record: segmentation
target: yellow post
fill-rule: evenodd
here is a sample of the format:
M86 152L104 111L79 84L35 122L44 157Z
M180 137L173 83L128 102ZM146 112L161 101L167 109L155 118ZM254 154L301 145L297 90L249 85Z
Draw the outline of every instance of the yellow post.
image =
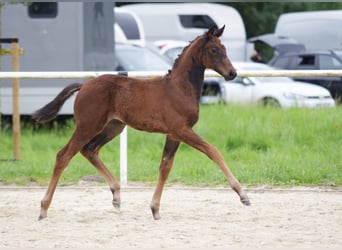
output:
M12 81L13 108L12 116L13 144L14 142L13 149L14 159L19 161L20 157L20 119L19 98L19 79L15 77ZM18 41L14 42L13 40L11 49L12 59L12 71L14 72L19 71L19 50Z

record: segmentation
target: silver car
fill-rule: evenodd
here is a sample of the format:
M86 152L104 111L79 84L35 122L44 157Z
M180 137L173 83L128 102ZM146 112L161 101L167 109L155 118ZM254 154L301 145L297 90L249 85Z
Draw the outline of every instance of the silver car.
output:
M335 102L328 90L320 86L304 82L295 81L287 77L249 77L245 78L237 77L231 81L226 81L220 77L220 82L223 89L222 99L227 103L246 104L257 104L278 106L282 108L297 107L306 107L310 108L327 107L335 107ZM252 71L275 70L267 65L259 63L245 62L233 62L234 67L239 71L244 70Z

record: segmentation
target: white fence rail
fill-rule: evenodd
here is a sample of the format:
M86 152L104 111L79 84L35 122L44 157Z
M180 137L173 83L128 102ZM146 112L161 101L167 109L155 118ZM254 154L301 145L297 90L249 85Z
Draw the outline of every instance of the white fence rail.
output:
M82 71L77 71L61 72L56 71L52 72L0 72L0 79L14 79L18 78L23 79L50 79L56 78L60 79L83 78L94 78L101 75L106 74L122 74L127 75L131 77L144 78L148 78L165 75L165 71L150 71L128 72L106 71L99 71L95 72L91 71L86 72ZM237 71L238 76L243 77L258 77L263 76L267 77L274 76L285 76L289 77L308 76L337 76L342 77L342 70L271 70L267 71ZM120 181L123 185L127 184L127 130L126 127L120 135ZM220 75L213 71L206 71L205 76L208 77L220 77Z
M125 73L129 75L130 77L145 78L160 76L165 75L165 71L143 71L129 72L107 71L53 71L51 72L0 72L0 79L11 79L15 78L28 79L46 79L57 78L61 79L76 78L93 78L105 74L116 74ZM273 76L285 76L289 77L308 76L342 76L342 70L276 70L254 71L250 71L242 70L237 72L238 76L243 77L255 77L264 76L268 77ZM220 77L220 75L213 71L206 71L205 77Z

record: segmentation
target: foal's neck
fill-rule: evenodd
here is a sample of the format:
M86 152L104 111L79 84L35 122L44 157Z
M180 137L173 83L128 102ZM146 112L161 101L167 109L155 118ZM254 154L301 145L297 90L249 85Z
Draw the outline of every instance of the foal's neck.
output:
M190 84L193 88L196 94L198 102L202 93L205 67L202 65L200 55L200 45L197 43L201 42L197 40L193 42L188 46L184 49L182 53L176 61L170 74L180 75L186 78L182 84Z
M188 79L191 84L195 90L197 100L199 100L201 96L203 90L204 74L205 69L204 66L200 65L196 65L194 64L190 69L188 75Z

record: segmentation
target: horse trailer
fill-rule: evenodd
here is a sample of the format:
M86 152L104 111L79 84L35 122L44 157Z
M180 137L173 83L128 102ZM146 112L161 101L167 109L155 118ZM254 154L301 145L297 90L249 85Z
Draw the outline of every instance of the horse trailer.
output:
M115 58L114 53L115 41L122 41L129 42L123 27L114 22L113 8L116 9L113 2L35 2L30 5L16 4L6 4L1 8L2 37L19 37L19 47L24 49L24 54L19 56L20 71L113 71L115 66ZM72 82L82 82L87 79L20 79L20 115L29 115L53 99L60 91L64 87ZM4 78L1 82L1 97L0 113L4 116L12 116L12 93L11 80ZM74 98L67 101L60 113L64 115L72 115ZM1 56L2 71L11 71L11 56ZM133 35L135 40L131 43L144 43L143 34ZM127 11L120 11L120 16L124 15ZM137 17L131 16L130 23ZM136 30L141 30L141 24ZM113 26L115 24L115 35Z

